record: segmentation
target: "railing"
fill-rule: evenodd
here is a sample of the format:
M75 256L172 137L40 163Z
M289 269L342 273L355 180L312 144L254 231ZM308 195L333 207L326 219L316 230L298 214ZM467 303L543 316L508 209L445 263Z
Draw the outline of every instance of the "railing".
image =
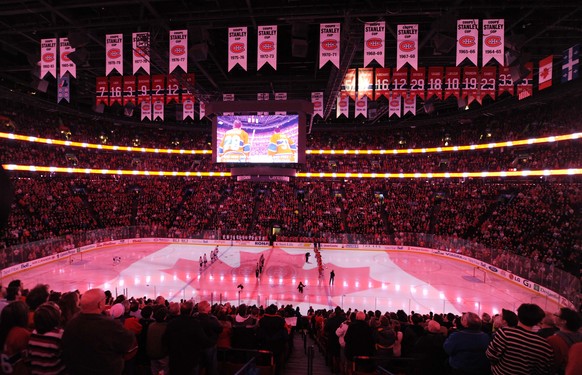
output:
M518 255L507 250L488 248L480 244L457 238L449 237L442 237L428 234L402 233L396 238L385 237L380 240L375 237L356 234L347 234L325 233L321 235L327 243L360 245L367 244L408 246L416 246L440 250L444 252L462 254L479 260L540 285L565 297L577 307L580 303L580 281L577 277L550 264L539 262L529 258ZM165 228L140 226L141 227L123 227L81 232L64 236L10 247L5 250L5 254L0 265L1 268L71 249L95 243L132 238L171 238L176 237ZM211 240L221 238L217 231L199 231L188 238L207 239Z

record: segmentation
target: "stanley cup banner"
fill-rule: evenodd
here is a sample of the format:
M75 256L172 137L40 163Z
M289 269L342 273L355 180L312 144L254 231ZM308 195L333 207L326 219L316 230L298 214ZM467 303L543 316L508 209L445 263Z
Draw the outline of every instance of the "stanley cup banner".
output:
M339 69L340 63L340 23L333 23L329 24L320 24L320 37L319 60L319 70L329 61Z
M368 99L373 100L374 78L374 68L359 68L358 71L358 99L364 96L370 98Z
M398 25L397 30L397 65L396 70L400 70L407 62L415 71L418 67L418 24L409 24L405 25Z
M149 75L150 73L150 32L139 32L132 34L133 68L133 74L135 75L137 71L141 68Z
M114 69L121 75L123 75L123 34L106 34L106 75L108 76Z
M68 72L71 76L76 78L76 64L68 58L69 53L73 52L76 50L71 47L69 43L68 38L59 38L60 50L60 63L59 76L62 77Z
M187 67L188 59L188 30L171 30L169 35L170 39L169 48L169 73L172 73L179 66L184 72L188 71Z
M44 79L44 78L49 72L55 78L57 78L57 41L56 37L51 39L41 39L41 49L40 72L40 79Z
M385 20L380 22L366 22L364 28L364 67L366 67L374 60L382 67L384 67L385 61Z
M228 69L229 73L237 63L243 70L247 71L247 27L237 27L233 28L228 28Z
M355 100L356 98L356 69L348 69L345 76L340 88L342 95L346 95Z
M266 62L275 70L277 70L277 26L258 26L258 37L257 60L257 70L261 69Z
M152 117L152 105L150 101L145 101L141 102L141 121L142 121L147 118L147 119L151 121Z
M278 101L286 101L287 99L287 93L285 92L281 92L279 93L275 93L275 100ZM282 116L286 115L286 112L284 111L279 111L275 112L275 115L282 115Z
M479 23L479 19L466 19L457 21L457 43L456 66L459 66L467 57L476 67L478 64L478 43Z
M311 95L311 102L313 103L314 109L313 116L319 115L322 119L324 114L323 109L323 92L312 92Z
M266 101L270 100L270 98L269 93L257 93L257 101ZM270 113L268 112L257 112L257 115L261 116L266 116Z
M375 87L375 93L374 100L378 100L379 98L383 96L389 100L390 100L390 68L376 68Z
M159 120L164 121L164 105L163 101L154 101L153 106L153 120L155 121L159 119Z
M392 117L392 115L396 115L397 117L401 117L401 106L402 96L398 95L395 96L389 99L389 117Z
M344 117L349 117L349 98L347 95L343 95L339 94L337 98L336 117L338 118L342 115L346 116Z
M504 65L504 19L485 19L483 22L482 49L482 66L484 66L492 59L496 60L499 65Z
M443 101L443 67L429 67L428 71L427 92L427 98L429 99L433 97L433 96Z
M361 115L365 118L367 118L367 105L368 97L364 96L355 100L355 116L353 117L357 117Z
M191 120L194 120L194 104L193 100L189 99L187 99L183 101L183 103L182 120L186 120L189 116Z
M411 70L410 75L410 91L411 95L417 95L422 100L426 99L425 98L425 67L421 67L416 70ZM406 109L405 112L406 115ZM406 105L406 100L405 103Z
M414 117L416 114L416 97L415 95L411 93L411 95L405 97L404 100L404 113L402 114L406 115L407 113L411 113Z

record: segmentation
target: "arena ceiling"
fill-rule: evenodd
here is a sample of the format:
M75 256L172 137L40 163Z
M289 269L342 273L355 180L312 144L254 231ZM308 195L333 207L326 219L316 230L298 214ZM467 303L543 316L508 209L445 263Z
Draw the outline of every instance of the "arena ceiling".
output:
M395 30L398 23L419 23L419 66L455 66L455 48L446 48L446 42L456 38L456 20L463 18L505 18L506 44L518 51L520 60L537 62L550 54L554 54L554 74L559 75L561 52L582 40L582 3L576 0L548 1L480 0L430 1L418 0L382 1L374 0L347 1L257 0L101 0L1 0L0 5L0 86L22 92L33 92L35 69L40 57L40 38L62 37L77 38L88 52L86 62L77 68L77 79L71 80L72 108L90 109L95 97L95 78L105 74L105 33L123 33L126 52L131 48L131 32L149 31L151 35L151 74L168 73L168 30L189 29L189 45L208 45L208 53L190 53L188 69L196 75L195 94L206 101L221 100L222 93L234 93L237 100L255 100L258 92L287 92L289 99L309 99L311 91L323 91L326 99L336 97L345 69L363 66L363 22L382 20L387 22L386 66L395 66ZM318 69L319 23L340 22L342 27L342 56L340 69L328 65ZM279 43L278 66L276 71L267 66L258 71L255 57L257 25L279 25ZM229 72L227 65L227 27L249 26L249 62L247 72L237 67ZM37 93L36 97L56 103L56 81L49 77L49 90L45 93ZM126 57L124 72L131 72L131 61Z

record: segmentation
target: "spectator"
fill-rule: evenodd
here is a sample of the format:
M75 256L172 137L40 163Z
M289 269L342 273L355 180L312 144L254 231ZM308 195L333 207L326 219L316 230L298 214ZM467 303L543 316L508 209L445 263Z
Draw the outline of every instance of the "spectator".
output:
M219 334L223 331L222 325L214 315L211 315L211 307L208 301L204 300L198 303L198 313L196 316L211 344L208 348L204 349L202 354L201 367L204 368L207 375L218 375L217 350L217 343Z
M463 328L451 334L444 343L444 350L449 356L449 363L454 374L462 375L466 374L485 375L490 373L490 365L485 355L490 339L489 335L482 331L482 325L480 317L476 313L469 312L464 314L461 319L461 324Z
M354 357L363 356L373 357L375 353L373 334L372 329L365 320L366 314L362 311L358 311L356 314L356 320L350 324L344 337L346 345L346 357L348 361L354 361ZM370 363L365 363L362 370L370 370L374 365Z
M57 304L50 302L46 302L41 305L35 310L34 317L34 324L35 328L30 337L28 344L28 356L30 363L31 375L41 375L52 374L57 375L62 374L66 374L65 366L62 357L63 348L62 341L63 330L60 326L61 320L61 311Z
M581 319L579 313L571 309L563 307L556 316L557 324L559 331L553 335L547 338L548 342L552 346L554 354L554 363L559 373L564 373L568 363L569 357L568 352L573 345L582 341L582 333L579 332L581 325Z
M148 329L146 348L147 354L150 360L151 375L157 375L162 372L165 374L169 373L168 356L167 347L163 345L162 339L167 328L167 323L166 319L168 314L167 308L163 305L155 305L153 309L153 315L155 322L151 323Z
M26 363L26 351L31 332L27 329L29 308L24 301L14 301L5 306L0 315L0 348L2 348L2 371L16 375L23 375L28 373L28 369Z

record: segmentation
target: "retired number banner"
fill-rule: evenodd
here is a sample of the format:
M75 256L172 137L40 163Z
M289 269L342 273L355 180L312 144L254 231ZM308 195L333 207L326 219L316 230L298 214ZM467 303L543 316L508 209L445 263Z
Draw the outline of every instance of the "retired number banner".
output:
M138 99L138 105L145 101L151 103L150 90L150 77L151 76L148 75L144 76L139 76L137 77L138 87L138 96L137 101ZM151 119L151 114L150 117Z
M385 64L385 21L381 21L379 22L366 22L364 28L364 67L367 67L374 59L383 68Z
M416 70L411 70L410 75L410 92L411 96L418 96L421 100L425 100L425 77L426 69L423 67L421 67ZM406 108L405 113L406 115ZM405 103L406 106L406 100Z
M533 95L533 62L529 62L524 65L529 72L528 76L522 80L523 81L517 84L517 90L518 100L522 100Z
M131 104L136 105L136 76L123 76L123 105Z
M277 26L258 26L258 37L257 60L257 70L261 69L266 62L275 70L277 70Z
M498 79L498 96L506 92L513 96L515 94L514 89L514 85L511 74L510 67L501 66L500 69Z
M109 78L110 92L110 105L117 104L121 105L122 103L122 77L120 76L113 76Z
M123 75L123 34L106 34L106 75L109 75L114 69L121 75Z
M320 34L319 63L319 70L329 61L339 69L340 63L340 23L333 23L329 24L320 24Z
M383 96L389 100L390 100L390 68L376 68L375 87L375 93L374 100L378 100L379 98Z
M344 78L342 82L340 90L343 96L348 96L354 100L356 99L356 69L348 69Z
M170 104L173 100L176 103L181 103L179 94L180 90L179 83L177 77L173 75L169 75L167 76L166 87L166 104Z
M463 19L457 21L457 43L456 66L458 66L467 58L475 65L477 65L478 59L478 45L479 21L478 19Z
M480 104L483 97L488 96L495 101L496 98L495 94L496 80L496 67L492 66L487 67L482 67L481 71L480 86L480 90L478 99Z
M427 94L427 98L431 99L434 95L437 99L443 100L443 67L429 67L428 71Z
M108 106L109 104L109 83L107 77L97 77L96 80L96 105L103 104Z
M228 70L229 72L238 64L242 69L247 70L247 27L236 27L232 28L228 28Z
M394 70L392 76L391 83L392 97L397 95L402 96L406 96L408 88L408 69L404 69L399 71Z
M374 83L374 68L358 68L358 98L365 96L372 100L374 99L373 95Z
M456 67L445 67L445 95L444 99L446 100L448 97L453 96L460 98L460 68Z

